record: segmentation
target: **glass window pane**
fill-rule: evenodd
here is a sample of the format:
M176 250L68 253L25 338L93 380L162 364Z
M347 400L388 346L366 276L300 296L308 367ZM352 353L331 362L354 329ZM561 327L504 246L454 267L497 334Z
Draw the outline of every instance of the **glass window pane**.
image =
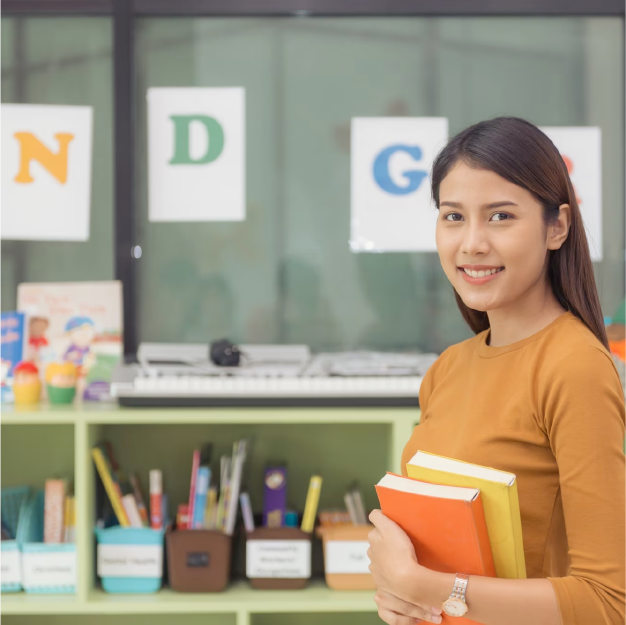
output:
M624 295L624 221L623 32L620 18L512 18L444 18L142 19L137 31L139 242L142 247L138 285L139 340L179 340L205 342L225 336L239 342L306 342L316 349L375 348L416 348L438 351L471 335L456 308L452 290L434 254L352 254L348 248L350 213L350 118L357 116L443 116L449 119L451 135L479 120L507 114L522 116L539 125L599 125L603 135L604 260L595 266L605 314L611 315ZM246 88L247 174L247 221L239 223L149 223L147 218L146 167L146 89L158 86L242 86Z
M15 309L17 283L28 281L71 281L112 279L114 275L113 198L113 169L112 146L113 135L112 104L112 40L111 19L104 17L91 18L73 17L54 18L2 17L2 102L68 105L91 105L94 109L90 239L86 242L2 241L2 310Z

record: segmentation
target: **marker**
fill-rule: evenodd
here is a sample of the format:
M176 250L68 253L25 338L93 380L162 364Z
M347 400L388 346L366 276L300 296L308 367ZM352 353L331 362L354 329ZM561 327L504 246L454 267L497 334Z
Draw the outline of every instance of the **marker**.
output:
M151 528L157 530L163 529L162 504L162 472L159 470L152 470L149 472L150 494L150 520Z

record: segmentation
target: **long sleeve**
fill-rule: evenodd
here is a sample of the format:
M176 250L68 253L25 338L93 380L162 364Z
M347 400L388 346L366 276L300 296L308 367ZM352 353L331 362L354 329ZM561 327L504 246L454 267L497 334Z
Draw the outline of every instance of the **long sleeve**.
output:
M563 625L624 625L625 611L624 569L625 535L625 465L623 449L624 435L624 398L618 375L608 354L596 346L587 346L584 353L579 352L575 358L564 357L537 381L540 416L558 467L560 491L571 565L568 577L549 577L556 593Z

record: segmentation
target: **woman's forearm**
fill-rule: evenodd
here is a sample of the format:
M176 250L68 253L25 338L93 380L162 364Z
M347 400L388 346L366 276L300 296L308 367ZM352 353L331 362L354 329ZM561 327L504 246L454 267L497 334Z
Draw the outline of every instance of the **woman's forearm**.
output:
M548 579L529 579L515 580L494 578L470 575L465 599L469 609L466 617L486 625L529 625L562 625L557 599L552 585ZM455 575L421 569L427 575L420 575L421 579L416 580L416 601L439 607L449 596L454 585Z

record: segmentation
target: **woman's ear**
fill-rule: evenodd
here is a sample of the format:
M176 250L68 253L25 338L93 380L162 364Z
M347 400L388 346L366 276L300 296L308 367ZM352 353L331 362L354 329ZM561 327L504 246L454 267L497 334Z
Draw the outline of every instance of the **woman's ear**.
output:
M560 248L568 237L571 221L571 210L569 204L563 204L559 206L559 214L556 220L548 227L547 238L547 245L549 250L555 250Z

